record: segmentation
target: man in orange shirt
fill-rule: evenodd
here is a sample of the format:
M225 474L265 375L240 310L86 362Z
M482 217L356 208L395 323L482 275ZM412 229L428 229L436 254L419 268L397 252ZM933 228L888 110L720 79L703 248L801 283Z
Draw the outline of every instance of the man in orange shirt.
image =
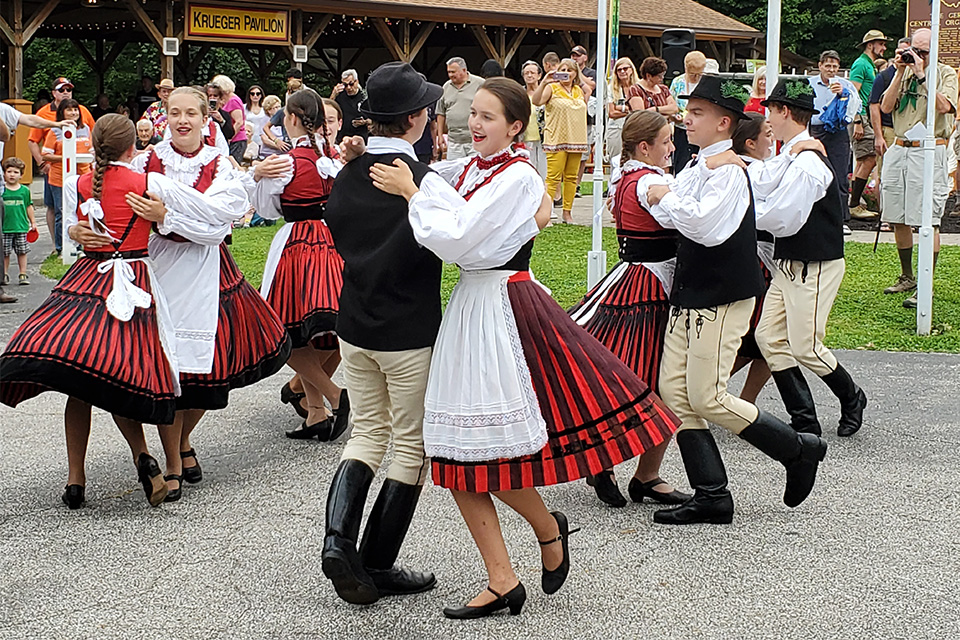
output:
M28 139L28 146L35 161L44 177L44 203L46 207L46 221L51 237L54 237L55 223L55 212L53 204L53 196L49 188L47 177L49 166L42 160L41 147L46 131L41 129L32 129ZM53 82L52 93L53 101L39 110L35 115L49 121L56 121L56 114L59 104L64 100L72 97L74 86L66 77L59 77ZM94 119L89 111L85 106L81 105L80 109L82 122L92 130L94 126Z

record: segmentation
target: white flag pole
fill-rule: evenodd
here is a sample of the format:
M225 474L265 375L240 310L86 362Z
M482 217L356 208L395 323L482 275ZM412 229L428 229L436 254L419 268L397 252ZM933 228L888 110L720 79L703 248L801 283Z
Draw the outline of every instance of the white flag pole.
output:
M609 47L607 29L607 0L598 0L596 88L596 105L594 146L593 193L592 248L588 255L587 285L590 290L606 274L606 252L602 250L602 216L604 207L603 188L603 153L606 98L606 66Z
M779 60L781 16L781 0L768 0L768 12L766 46L766 96L770 95L779 80Z
M938 74L937 59L938 55L940 16L940 0L934 0L931 4L931 36L926 78L927 93L926 134L923 145L924 154L922 203L921 208L921 225L919 234L917 297L917 335L930 335L932 326L933 265L934 237L932 222L934 177L936 146L935 131L936 115L936 97Z

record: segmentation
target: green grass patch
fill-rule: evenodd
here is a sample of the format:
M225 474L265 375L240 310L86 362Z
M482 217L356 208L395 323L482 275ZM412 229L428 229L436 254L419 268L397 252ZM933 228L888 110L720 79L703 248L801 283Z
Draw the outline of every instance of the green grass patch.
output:
M894 244L881 244L875 255L870 244L846 243L846 275L829 321L826 343L833 348L899 351L960 352L960 287L960 246L943 246L936 271L933 316L933 335L926 337L916 337L916 311L904 309L901 304L906 295L884 295L881 290L894 282L899 274L899 264ZM536 278L552 291L553 296L565 309L580 300L586 290L586 263L591 241L590 228L568 225L557 225L545 229L538 238L533 253L531 268ZM271 241L279 226L235 230L231 251L252 286L259 287L264 264ZM58 280L68 269L53 255L42 264L41 274ZM447 300L458 278L458 269L452 265L445 265L442 282L443 299ZM614 229L605 228L603 237L609 268L617 261Z
M585 173L582 180L580 184L580 190L581 196L593 196L593 188L592 173ZM603 182L604 189L605 191L607 186L607 182L605 179Z

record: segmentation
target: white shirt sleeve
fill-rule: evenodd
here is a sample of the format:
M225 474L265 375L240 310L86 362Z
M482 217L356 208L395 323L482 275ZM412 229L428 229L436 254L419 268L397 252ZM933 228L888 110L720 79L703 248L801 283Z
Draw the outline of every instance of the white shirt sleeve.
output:
M750 203L750 194L748 181L740 166L727 165L714 170L698 165L697 170L708 173L706 179L699 188L699 193L692 193L695 182L678 179L675 191L668 192L659 203L648 210L663 226L668 227L660 218L669 218L670 224L668 228L674 228L689 239L708 247L720 245L732 236L739 227Z
M787 170L795 157L791 153L783 152L764 161L756 160L747 167L755 199L759 201L767 198L779 187Z
M853 122L856 116L861 112L863 105L859 92L854 85L850 81L846 80L844 86L850 91L850 96L847 105L846 118L847 122Z
M764 198L756 200L757 228L768 231L776 237L788 237L797 233L808 220L813 204L825 196L827 189L834 177L828 166L813 152L802 152L792 157L777 188L772 189Z
M436 172L440 177L450 185L454 185L457 181L465 168L472 158L471 157L448 160L443 160L430 164L430 168Z
M163 201L167 209L164 221L157 227L161 234L175 233L195 243L205 245L219 245L230 231L231 225L217 220L210 215L212 203L206 194L179 183L161 174L152 172L147 174L148 190L158 195Z
M505 171L467 200L435 173L428 173L421 182L420 191L411 198L409 205L409 218L416 240L446 262L455 263L466 269L482 269L500 266L512 258L523 245L538 234L539 230L535 217L544 193L544 184L535 170L527 166L515 166Z
M284 155L280 156L288 160L289 166L282 176L278 178L264 178L255 183L252 195L252 203L255 210L261 217L272 220L279 219L282 215L280 204L280 196L293 177L294 165L292 156Z
M638 179L637 184L637 198L642 207L651 213L655 220L665 228L674 229L676 228L672 220L669 215L662 211L656 213L651 210L652 208L647 199L647 192L650 186L655 185L664 185L668 186L673 190L676 185L676 180L672 175L651 173L645 175Z
M62 226L65 230L79 222L77 211L79 199L77 185L80 176L73 176L64 180L62 195L63 195Z
M9 105L4 103L0 103L0 117L6 125L12 137L19 123L20 112Z

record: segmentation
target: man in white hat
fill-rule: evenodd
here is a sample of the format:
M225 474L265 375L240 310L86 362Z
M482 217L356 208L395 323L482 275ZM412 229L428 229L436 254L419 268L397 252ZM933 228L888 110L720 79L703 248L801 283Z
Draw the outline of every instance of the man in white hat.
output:
M146 119L150 121L153 126L155 135L163 138L167 127L167 116L166 112L168 99L175 87L173 81L168 78L164 78L156 87L157 95L159 99L151 104L145 111L141 119Z
M875 144L875 136L871 123L868 110L869 100L876 74L875 61L883 56L886 50L888 38L879 30L872 29L865 34L862 41L863 52L851 66L849 79L859 92L862 104L860 112L854 118L850 133L856 164L853 183L851 187L849 204L851 218L866 219L876 217L875 213L867 211L860 203L861 197L870 175L877 163Z

